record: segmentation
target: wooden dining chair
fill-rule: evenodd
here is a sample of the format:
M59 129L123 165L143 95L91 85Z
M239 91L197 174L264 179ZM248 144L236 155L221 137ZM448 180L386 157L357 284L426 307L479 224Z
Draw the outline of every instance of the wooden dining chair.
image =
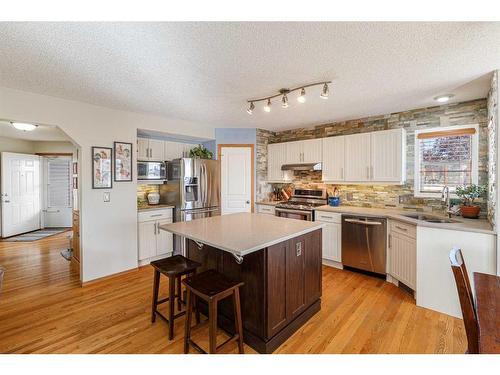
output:
M479 329L476 310L473 296L466 268L460 248L454 248L449 254L452 270L454 275L459 297L468 344L468 349L466 353L471 354L479 354Z

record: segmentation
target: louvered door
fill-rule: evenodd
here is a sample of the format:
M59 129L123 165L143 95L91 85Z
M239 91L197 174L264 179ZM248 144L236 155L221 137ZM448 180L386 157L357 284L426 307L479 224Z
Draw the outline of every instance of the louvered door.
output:
M72 227L72 198L71 175L71 157L64 157L52 157L44 158L44 200L43 221L44 227Z

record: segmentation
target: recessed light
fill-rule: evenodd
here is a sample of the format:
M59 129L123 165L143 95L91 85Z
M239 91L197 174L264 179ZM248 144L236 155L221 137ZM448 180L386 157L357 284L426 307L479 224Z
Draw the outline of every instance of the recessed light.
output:
M446 95L442 95L434 97L434 100L438 102L443 103L447 102L452 98L455 96L452 94L444 94Z
M31 131L35 130L38 126L38 125L31 124L29 123L11 122L12 126L17 129L19 130L26 131Z

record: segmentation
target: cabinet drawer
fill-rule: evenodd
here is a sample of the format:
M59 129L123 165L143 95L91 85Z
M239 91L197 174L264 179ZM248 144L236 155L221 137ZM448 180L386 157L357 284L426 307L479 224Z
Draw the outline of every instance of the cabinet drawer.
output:
M258 206L257 204L257 209L258 213L268 214L273 215L275 215L275 207L273 206L267 205L263 205L259 204Z
M391 220L390 223L390 232L393 232L402 234L415 239L416 237L416 226L411 224L404 223L399 221L395 221Z
M315 211L315 221L317 221L335 223L341 224L341 215L340 213L336 213L323 211Z
M170 208L168 209L161 209L148 211L140 212L138 214L138 221L141 222L155 220L160 220L170 218L172 218L172 209Z

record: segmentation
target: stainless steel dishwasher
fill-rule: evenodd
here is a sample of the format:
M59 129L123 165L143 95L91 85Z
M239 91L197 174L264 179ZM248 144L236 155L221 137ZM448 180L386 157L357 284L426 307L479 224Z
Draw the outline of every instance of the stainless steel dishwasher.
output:
M386 252L387 222L385 218L371 217L348 215L342 215L342 265L375 273L382 274L386 274Z

